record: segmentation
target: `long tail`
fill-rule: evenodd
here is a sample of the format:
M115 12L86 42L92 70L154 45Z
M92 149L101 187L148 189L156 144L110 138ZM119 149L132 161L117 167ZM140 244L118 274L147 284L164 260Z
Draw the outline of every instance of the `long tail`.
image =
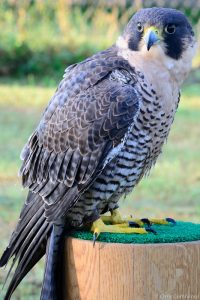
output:
M9 300L12 294L21 281L25 276L42 257L46 253L47 242L52 230L53 225L47 222L44 213L44 207L43 202L40 196L29 192L26 202L21 212L19 221L17 226L11 237L9 245L4 252L0 260L0 267L5 266L10 258L13 257L13 262L8 275L16 262L18 261L18 263L13 276L6 293L4 300ZM51 247L48 247L50 252Z
M47 250L45 271L42 289L41 296L40 300L58 300L63 299L62 294L62 259L62 252L63 246L62 248L64 228L64 223L61 223L56 225L54 223L53 228L52 232L51 230L51 235L48 241Z

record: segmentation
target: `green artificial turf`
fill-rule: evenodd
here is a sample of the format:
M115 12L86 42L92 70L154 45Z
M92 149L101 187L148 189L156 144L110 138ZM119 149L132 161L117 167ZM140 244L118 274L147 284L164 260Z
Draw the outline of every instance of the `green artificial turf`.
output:
M98 238L98 242L117 243L128 243L126 244L135 243L139 244L156 243L165 243L184 242L200 240L200 224L194 224L196 223L178 221L176 225L152 225L152 228L158 233L156 234L151 233L145 234L127 234L105 233L101 233ZM94 235L90 232L81 230L79 231L75 231L70 234L73 237L85 240L92 240Z

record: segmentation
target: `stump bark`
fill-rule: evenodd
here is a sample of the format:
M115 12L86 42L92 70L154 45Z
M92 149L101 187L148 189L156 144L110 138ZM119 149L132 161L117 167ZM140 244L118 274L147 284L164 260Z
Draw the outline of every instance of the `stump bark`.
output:
M200 299L200 241L180 243L154 244L130 244L106 243L96 242L95 247L91 241L82 240L73 238L67 238L65 245L64 272L64 279L63 283L64 293L64 300L129 300L192 299Z

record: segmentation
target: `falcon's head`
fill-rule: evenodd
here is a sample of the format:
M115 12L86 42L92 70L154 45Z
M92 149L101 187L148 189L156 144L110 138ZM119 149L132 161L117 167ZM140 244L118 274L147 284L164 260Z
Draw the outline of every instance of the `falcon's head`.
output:
M134 53L149 59L156 58L161 61L165 61L169 66L178 65L174 62L186 62L191 64L192 57L194 56L196 42L192 28L189 22L183 13L174 9L164 8L158 8L148 8L139 10L131 19L125 29L122 35L118 40L117 44L120 49L125 49L130 53Z

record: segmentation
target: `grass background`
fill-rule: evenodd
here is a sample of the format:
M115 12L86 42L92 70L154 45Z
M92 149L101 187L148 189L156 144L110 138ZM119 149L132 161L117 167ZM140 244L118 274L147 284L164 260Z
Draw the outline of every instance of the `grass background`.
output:
M121 7L120 5L111 7L90 5L86 6L80 5L68 6L66 1L4 1L0 2L0 26L4 29L0 33L0 187L0 254L6 246L10 235L17 221L20 210L26 196L27 191L21 188L20 179L17 175L21 163L19 159L20 151L40 119L42 112L50 98L53 94L64 70L67 65L81 60L95 52L111 45L122 28L137 7L133 6ZM182 220L199 222L200 218L200 102L200 53L199 48L193 63L193 70L182 91L182 99L167 143L163 149L163 153L148 178L143 179L136 189L124 199L121 200L121 208L124 214L132 214L137 217L171 217ZM39 299L39 293L43 271L43 260L38 265L25 279L12 298L18 300L34 300ZM187 13L194 25L197 37L199 37L199 12L198 7L189 8L182 5L182 10ZM2 285L5 275L5 271L0 271L0 285ZM0 300L4 293L0 291ZM178 1L173 1L174 6Z

